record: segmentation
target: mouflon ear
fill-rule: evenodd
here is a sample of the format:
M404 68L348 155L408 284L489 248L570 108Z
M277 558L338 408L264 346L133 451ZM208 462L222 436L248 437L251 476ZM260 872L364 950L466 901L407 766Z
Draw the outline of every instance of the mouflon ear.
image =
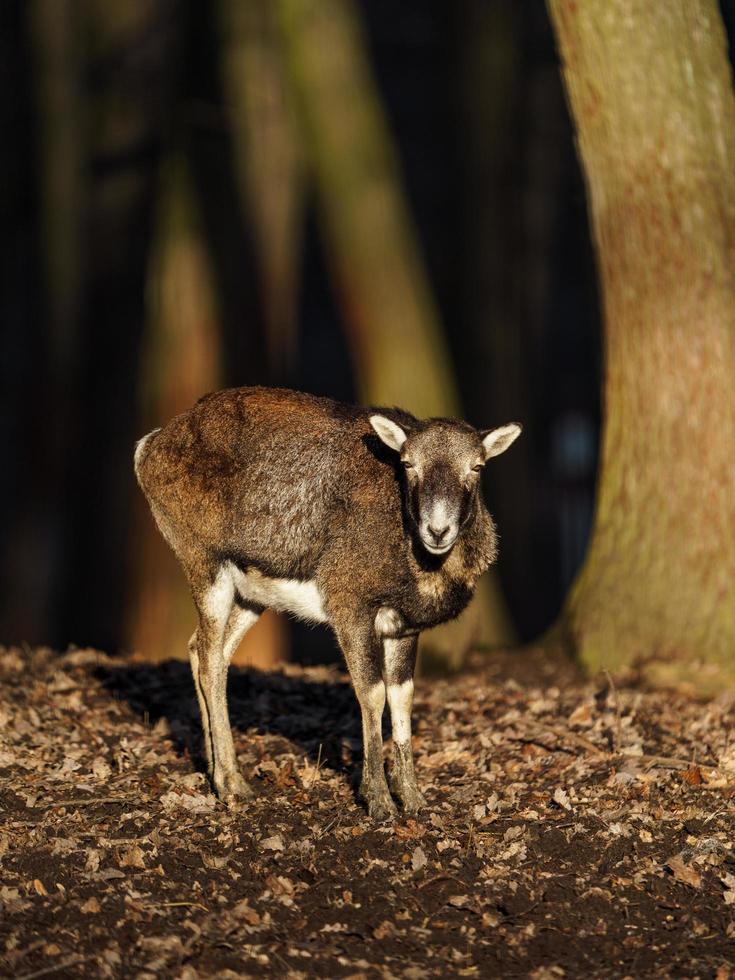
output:
M382 415L377 414L371 416L369 420L372 427L382 442L390 448L400 453L400 451L407 438L407 434L397 423Z
M518 423L510 423L495 429L480 432L485 456L485 461L504 452L515 440L521 434L522 428Z

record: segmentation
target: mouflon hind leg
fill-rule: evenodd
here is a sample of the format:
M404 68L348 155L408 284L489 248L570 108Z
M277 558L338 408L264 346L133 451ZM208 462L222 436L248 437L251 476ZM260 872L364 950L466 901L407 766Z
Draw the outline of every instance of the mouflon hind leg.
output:
M399 639L385 638L384 643L384 665L383 672L391 717L393 746L393 769L391 779L391 789L401 801L405 812L416 813L426 802L417 785L414 768L411 734L411 716L414 685L413 678L416 660L418 638L414 636Z
M334 627L345 657L361 712L363 740L363 766L360 794L367 804L370 817L380 821L389 819L397 814L397 808L391 796L385 776L381 724L386 697L381 668L380 650L377 640L366 616L365 622L357 626L349 624Z
M190 657L201 714L205 748L210 779L218 797L229 805L252 796L252 791L241 775L236 758L227 705L227 675L230 659L244 633L258 618L257 613L237 606L234 601L234 585L226 569L221 568L206 584L192 589L199 616L199 625L190 643Z
M191 670L199 706L203 742L207 767L207 774L211 782L213 778L213 755L211 737L211 730L207 705L199 679L198 636L198 630L195 630L189 641L188 647Z

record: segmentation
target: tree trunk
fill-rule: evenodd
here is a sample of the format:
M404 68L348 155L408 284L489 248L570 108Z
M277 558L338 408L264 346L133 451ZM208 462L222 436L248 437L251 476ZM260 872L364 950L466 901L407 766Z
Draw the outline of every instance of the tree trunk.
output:
M403 193L395 151L367 59L358 14L351 0L280 0L281 22L311 166L315 176L331 271L354 354L362 398L378 404L391 404L398 399L404 407L421 415L457 410L457 398L450 362Z
M631 0L547 0L563 60L564 75L588 189L589 208L603 296L605 328L604 428L595 525L586 563L569 596L558 631L589 669L634 667L655 684L690 683L703 693L735 681L735 146L735 104L722 24L715 0L672 0L665 4Z
M222 51L221 59L230 128L234 136L236 173L242 200L247 203L246 211L253 224L263 282L262 286L269 372L274 383L286 383L293 372L296 357L299 289L304 216L305 176L288 80L286 76L276 10L270 0L219 0Z
M24 641L37 644L48 640L50 629L50 546L57 523L50 511L56 490L56 471L49 458L46 420L52 405L58 420L55 402L48 394L52 377L43 309L45 299L39 287L50 237L37 234L37 224L46 218L35 181L34 151L54 147L53 135L46 130L51 82L64 55L68 38L64 30L55 32L56 50L47 50L48 34L41 33L34 16L36 4L5 4L0 22L0 64L4 82L0 91L0 220L3 230L0 243L0 444L11 465L5 468L0 488L0 633L5 644ZM56 78L59 99L66 96L68 89ZM49 34L55 26L54 10L47 26ZM64 164L61 160L57 179L63 181ZM66 10L60 2L57 9L62 18ZM54 426L54 445L59 436Z
M63 510L57 572L58 632L54 642L90 643L112 652L119 646L124 631L125 599L122 583L135 488L129 453L137 432L137 391L145 305L144 290L164 122L171 114L178 36L175 0L137 0L122 5L95 1L81 5L82 63L76 67L83 82L83 196L79 204L81 216L78 313L72 337L63 344L70 349L68 377L55 393L69 420L69 441L63 455L62 484L56 495ZM56 232L53 248L73 247L74 208L67 206L63 227ZM51 302L76 264L57 255L54 261L58 273ZM57 117L51 147L77 137L71 119L65 136ZM74 290L67 284L62 301L72 309ZM65 169L79 166L70 152ZM64 111L67 97L54 112Z
M309 158L315 176L330 265L352 350L362 399L369 404L398 404L421 416L461 414L451 361L424 269L401 184L399 165L366 54L358 13L352 0L280 0L281 24ZM425 645L431 648L432 658L443 666L459 667L469 647L481 640L491 643L509 642L512 632L495 576L485 578L471 607L458 621L429 634Z
M203 394L220 386L222 374L221 316L212 268L190 175L181 153L173 153L163 170L160 185L165 189L159 202L157 235L153 245L148 284L149 327L141 380L144 422L139 434L186 410ZM153 660L186 657L189 638L196 625L195 610L181 568L154 524L141 493L135 497L136 522L131 555L132 598L126 645ZM243 640L235 654L235 663L268 667L285 658L285 635L282 623L267 613Z
M524 194L527 183L537 189L525 159L524 131L541 118L547 126L550 113L524 114L524 87L539 74L522 63L524 13L520 5L472 0L463 0L453 6L456 28L453 79L459 166L456 181L459 218L455 233L454 261L458 286L458 327L448 336L462 382L463 401L470 420L488 427L516 419L524 424L524 436L498 466L487 466L483 481L489 506L509 547L501 546L500 573L511 610L522 634L524 623L535 620L533 609L549 591L547 574L543 588L528 588L548 570L532 547L532 496L539 491L538 454L532 451L539 427L533 417L533 388L529 385L528 328L523 315L529 296L546 290L533 289L528 271L547 270L550 250L536 249L530 263L522 225ZM543 159L545 188L551 186L554 193L542 196L544 203L558 200L557 170L547 151ZM558 604L551 615L530 635L537 635L556 613ZM534 569L528 570L528 554L535 553Z

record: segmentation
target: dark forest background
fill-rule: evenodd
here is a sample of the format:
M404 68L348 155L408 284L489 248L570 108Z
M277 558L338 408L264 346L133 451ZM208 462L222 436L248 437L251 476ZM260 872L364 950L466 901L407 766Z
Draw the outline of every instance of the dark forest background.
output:
M279 142L279 125L307 99L288 66L298 55L300 21L287 12L300 4L121 0L116 2L4 2L0 35L0 176L2 272L0 303L0 439L5 463L0 481L0 638L5 642L93 645L108 650L138 648L151 657L170 655L171 623L191 615L174 562L158 542L135 485L131 459L134 440L214 387L257 383L286 385L346 400L361 399L362 339L335 269L363 260L339 255L325 230L331 188L314 178L308 138ZM552 622L583 557L592 517L600 408L600 323L584 191L547 11L542 0L405 0L334 4L326 1L309 25L316 32L333 7L346 11L369 65L390 145L379 149L392 160L438 316L464 415L482 427L517 419L524 423L523 445L490 470L484 491L502 534L500 581L518 639L534 638ZM305 660L331 656L332 645L323 635L292 626L292 655ZM288 232L269 244L269 205ZM338 57L339 34L326 35L320 57ZM417 368L404 350L399 368L411 388ZM331 162L333 175L350 166L349 144ZM246 71L236 71L244 44Z

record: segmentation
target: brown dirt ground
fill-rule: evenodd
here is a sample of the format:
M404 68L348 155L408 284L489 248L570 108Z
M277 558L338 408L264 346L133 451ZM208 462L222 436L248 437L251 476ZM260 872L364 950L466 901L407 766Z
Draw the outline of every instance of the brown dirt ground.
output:
M420 818L373 826L353 795L359 769L359 724L356 703L344 676L334 670L287 667L275 673L233 670L229 687L238 755L258 795L240 811L228 811L214 799L201 772L197 711L187 664L176 662L153 665L87 651L0 650L0 975L12 977L336 977L698 977L730 978L735 954L735 745L730 696L704 704L681 696L582 682L567 666L537 657L494 656L457 678L419 682L415 715L417 770L430 805Z

